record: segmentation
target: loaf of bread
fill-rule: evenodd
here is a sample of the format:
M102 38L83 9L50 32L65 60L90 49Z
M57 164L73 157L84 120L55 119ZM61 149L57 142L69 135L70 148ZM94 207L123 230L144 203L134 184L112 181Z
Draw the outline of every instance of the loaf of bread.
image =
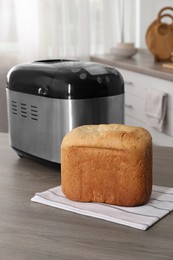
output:
M137 206L147 203L150 197L152 189L152 138L148 131L145 128L128 126L117 124L110 124L106 125L87 125L76 128L69 132L63 139L61 147L61 176L62 190L66 197L72 200L82 202L98 202L112 204L122 206Z

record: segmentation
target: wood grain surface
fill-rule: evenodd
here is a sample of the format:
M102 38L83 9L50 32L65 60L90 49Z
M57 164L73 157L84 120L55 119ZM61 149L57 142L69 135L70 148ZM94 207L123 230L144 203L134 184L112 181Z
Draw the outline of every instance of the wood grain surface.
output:
M35 192L43 191L49 188L54 187L60 184L60 167L45 165L32 160L19 158L13 150L9 146L7 134L0 134L0 260L50 260L55 259L66 260L70 259L81 260L85 259L92 260L136 259L140 260L153 259L173 259L173 212L152 227L147 231L142 231L105 221L84 216L38 204L30 201ZM173 187L173 148L154 147L154 161L153 165L154 173L154 184Z

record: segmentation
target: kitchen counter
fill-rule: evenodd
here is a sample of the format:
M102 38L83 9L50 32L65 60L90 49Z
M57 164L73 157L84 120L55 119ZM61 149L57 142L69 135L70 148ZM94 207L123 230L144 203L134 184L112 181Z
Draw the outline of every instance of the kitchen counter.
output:
M146 50L138 50L137 54L132 57L133 58L125 59L115 58L112 54L108 53L109 54L99 55L94 55L90 57L91 61L100 63L104 63L108 65L135 72L159 78L171 81L173 81L173 69L163 68L161 64L166 62L154 62L154 57Z
M9 145L8 140L8 135L1 133L0 136L0 259L5 260L36 260L50 260L54 259L65 260L79 260L86 259L103 260L126 259L130 260L163 259L173 259L173 248L172 244L173 232L173 212L157 223L147 231L141 231L128 227L97 219L69 212L32 202L31 199L36 192L40 192L59 185L61 180L60 175L60 166L49 166L24 158L19 158ZM154 173L153 182L157 185L173 187L173 148L159 147L154 147L154 161L153 165Z

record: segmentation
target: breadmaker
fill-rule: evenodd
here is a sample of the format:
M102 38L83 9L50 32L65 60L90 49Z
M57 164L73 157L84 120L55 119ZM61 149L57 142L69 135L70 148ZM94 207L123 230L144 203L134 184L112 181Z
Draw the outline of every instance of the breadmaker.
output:
M67 60L42 60L16 65L7 73L7 83L6 88L7 98L8 118L10 141L12 148L16 150L19 156L29 155L60 164L60 150L61 142L66 133L76 127L85 124L124 123L124 82L122 76L115 68L92 62L87 62Z

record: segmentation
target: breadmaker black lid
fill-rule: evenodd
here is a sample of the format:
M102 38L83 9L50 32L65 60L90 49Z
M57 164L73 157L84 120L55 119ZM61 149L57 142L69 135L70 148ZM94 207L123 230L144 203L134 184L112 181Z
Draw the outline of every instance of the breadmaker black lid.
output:
M7 79L7 85L6 87L13 91L26 93L35 95L39 95L52 98L65 99L82 99L91 98L112 96L122 94L124 93L124 83L123 79L121 75L115 68L100 64L92 62L87 62L68 60L44 60L18 65L14 67L8 72Z

